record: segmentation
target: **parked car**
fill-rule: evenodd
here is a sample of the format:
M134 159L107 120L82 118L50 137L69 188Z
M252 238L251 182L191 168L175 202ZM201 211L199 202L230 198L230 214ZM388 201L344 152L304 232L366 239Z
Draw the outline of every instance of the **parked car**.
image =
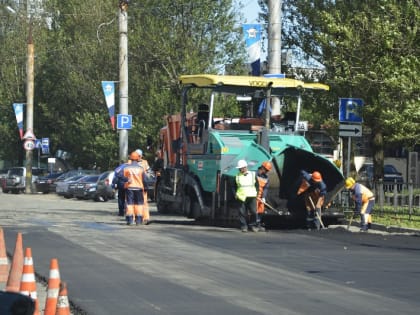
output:
M4 193L8 193L10 191L13 193L19 193L25 191L26 183L26 167L12 167L8 172L6 178L6 183L2 189ZM43 176L46 172L46 170L41 168L32 168L32 184L35 189L35 182L39 176Z
M57 178L55 182L51 183L50 187L51 189L51 191L56 191L56 185L59 184L57 183L65 180L68 178L73 177L77 175L84 175L93 174L97 174L97 172L96 170L84 169L73 169L75 170L70 170L64 173Z
M402 174L396 169L394 165L390 164L384 164L384 175L383 182L385 191L393 191L394 184L397 183L397 190L401 192L404 182ZM367 185L367 187L372 188L374 187L374 171L372 163L365 163L359 171L359 181Z
M74 188L72 191L73 196L77 198L78 199L93 199L96 193L98 180L99 179L99 175L87 175L82 178L76 183L74 184Z
M69 189L71 184L74 184L78 182L81 178L85 176L86 175L74 175L76 176L69 177L64 179L60 181L57 180L56 183L56 191L57 195L62 196L66 198L71 198L72 196L72 194Z
M95 194L93 194L93 199L96 201L108 201L109 199L113 199L115 198L115 194L114 189L112 186L112 181L114 177L114 171L106 171L99 176L99 179L97 183L97 189Z
M44 194L46 194L50 192L55 192L55 185L53 190L52 184L54 184L56 180L63 173L51 173L46 176L44 176L38 177L35 181L36 192L41 192Z

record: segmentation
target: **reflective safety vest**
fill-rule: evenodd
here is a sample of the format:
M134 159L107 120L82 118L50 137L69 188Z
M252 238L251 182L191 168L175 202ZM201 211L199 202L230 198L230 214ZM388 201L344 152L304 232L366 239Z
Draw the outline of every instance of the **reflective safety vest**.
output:
M236 177L236 186L237 184L236 198L244 202L247 197L256 197L257 195L257 191L255 185L256 181L256 177L255 172L249 171L245 174L239 173Z

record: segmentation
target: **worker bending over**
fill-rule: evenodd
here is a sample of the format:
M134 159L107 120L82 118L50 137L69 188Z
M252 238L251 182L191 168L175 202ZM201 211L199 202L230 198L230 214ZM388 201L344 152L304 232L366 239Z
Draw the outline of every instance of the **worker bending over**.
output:
M373 210L375 203L375 198L373 192L369 190L366 186L356 182L353 177L348 177L345 182L345 188L350 191L355 204L354 215L360 214L361 222L360 231L367 231L370 226L371 222L371 214Z
M301 170L302 180L301 184L298 190L297 195L303 194L305 202L305 206L307 211L306 224L308 229L315 228L318 230L321 228L322 221L321 220L321 209L324 204L325 198L327 191L327 187L323 180L321 175L319 171L314 171L312 174L305 171L306 170Z

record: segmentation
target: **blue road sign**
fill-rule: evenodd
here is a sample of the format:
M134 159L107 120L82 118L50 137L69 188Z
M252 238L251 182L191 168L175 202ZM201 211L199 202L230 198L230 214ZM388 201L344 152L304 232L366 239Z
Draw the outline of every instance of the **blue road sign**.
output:
M46 155L49 154L49 138L42 138L41 146L42 152L42 154Z
M339 122L356 123L362 123L363 121L362 117L363 107L364 103L362 99L352 98L340 98L339 101Z
M117 117L117 129L131 129L132 127L132 115L118 114Z

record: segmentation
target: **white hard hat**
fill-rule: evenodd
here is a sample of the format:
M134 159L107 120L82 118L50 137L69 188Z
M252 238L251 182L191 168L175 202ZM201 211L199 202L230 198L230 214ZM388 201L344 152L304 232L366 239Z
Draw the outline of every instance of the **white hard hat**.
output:
M239 160L236 167L238 169L243 168L248 166L247 162L244 160Z
M143 151L140 149L138 149L134 152L137 152L141 157L143 155Z

